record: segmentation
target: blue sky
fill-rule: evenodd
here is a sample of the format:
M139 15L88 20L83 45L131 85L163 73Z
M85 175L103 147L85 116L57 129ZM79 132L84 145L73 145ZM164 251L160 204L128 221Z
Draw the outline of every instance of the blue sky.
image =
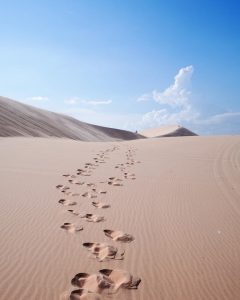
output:
M201 134L240 134L240 87L239 83L240 73L240 4L235 1L176 0L172 1L136 0L62 0L20 1L14 0L4 1L0 0L1 7L0 12L0 95L53 111L71 115L83 121L113 127L135 130L177 123L185 126Z

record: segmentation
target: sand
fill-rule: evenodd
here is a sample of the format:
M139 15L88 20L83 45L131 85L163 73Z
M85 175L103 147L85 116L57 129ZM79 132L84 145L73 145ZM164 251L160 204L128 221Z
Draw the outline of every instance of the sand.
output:
M60 139L32 138L0 138L1 170L0 229L0 283L1 299L15 300L24 299L59 300L68 299L72 291L79 289L79 285L94 292L88 295L81 291L71 295L72 299L165 300L235 300L240 299L240 188L239 180L240 168L240 137L185 137L101 143L75 141ZM94 206L92 202L109 205L105 208ZM60 199L69 200L59 204Z
M140 135L129 131L95 125L82 122L69 116L41 109L7 98L0 96L0 137L15 137L19 136L30 137L58 137L86 141L106 141L129 140L144 138Z
M196 136L197 134L193 132L186 128L179 125L174 124L172 125L168 125L157 128L153 128L147 129L139 133L142 135L149 138L160 137L170 137L189 136Z

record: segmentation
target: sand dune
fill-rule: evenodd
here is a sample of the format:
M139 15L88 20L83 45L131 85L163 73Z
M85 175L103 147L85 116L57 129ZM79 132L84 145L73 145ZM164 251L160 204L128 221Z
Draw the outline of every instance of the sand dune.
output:
M89 141L103 141L126 140L131 140L140 138L144 138L137 134L128 131L104 127L85 123L66 115L63 115L37 108L6 98L0 96L0 136L5 137L9 136L13 137L17 136L46 137L61 137L78 140Z
M142 135L146 137L151 137L149 138L158 137L168 137L187 136L196 136L197 134L179 125L172 125L168 126L164 126L159 128L154 128L145 130L139 133Z
M0 226L0 281L1 299L11 300L26 299L62 300L71 299L162 300L238 300L240 296L240 244L239 240L240 232L240 137L229 137L187 137L156 139L149 139L121 142L85 142L63 139L35 138L0 138L1 169ZM84 217L100 215L104 217L103 222L88 222ZM92 205L93 199L81 196L85 193L95 195L94 203L100 203L96 207ZM104 203L109 204L107 209L98 208Z

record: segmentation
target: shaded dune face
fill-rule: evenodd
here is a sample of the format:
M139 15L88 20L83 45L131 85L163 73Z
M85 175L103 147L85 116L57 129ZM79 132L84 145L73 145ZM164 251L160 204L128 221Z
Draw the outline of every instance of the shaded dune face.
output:
M134 240L134 237L130 234L125 233L121 231L117 231L106 229L104 230L103 230L106 236L110 238L115 241L126 242L126 243L131 242Z
M6 98L0 96L0 118L2 121L0 127L0 136L5 137L13 136L48 137L58 137L86 141L104 141L127 140L133 140L145 137L135 133L123 130L104 127L90 124L82 122L69 116L56 113L34 107ZM2 123L5 126L1 126Z

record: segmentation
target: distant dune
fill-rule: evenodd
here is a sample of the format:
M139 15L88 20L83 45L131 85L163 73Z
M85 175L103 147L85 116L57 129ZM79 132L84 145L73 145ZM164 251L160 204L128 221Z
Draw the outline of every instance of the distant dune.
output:
M142 138L144 138L138 134L128 131L110 128L85 123L68 116L36 108L4 97L0 97L0 136L5 137L25 136L26 137L60 137L85 141L104 141L127 140L132 140Z
M142 131L142 132L139 133L146 137L168 137L187 136L197 136L197 134L189 130L188 129L178 125L169 125L171 126L166 126L158 128L154 128Z

